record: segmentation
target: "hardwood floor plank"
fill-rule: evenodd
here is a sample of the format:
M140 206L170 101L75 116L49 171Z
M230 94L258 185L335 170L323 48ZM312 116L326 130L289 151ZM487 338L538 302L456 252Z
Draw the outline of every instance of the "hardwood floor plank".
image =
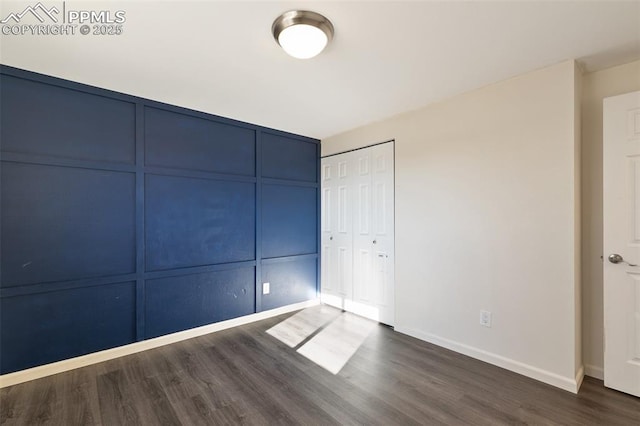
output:
M62 405L64 424L71 425L101 425L97 388L93 379L92 381L87 369L78 369L59 376L64 382Z
M146 408L140 411L142 416L146 423L150 419L156 419L150 423L164 425L180 425L182 424L178 418L172 405L168 399L162 387L157 378L151 377L144 380L138 388L139 392L135 395L138 401L137 406Z
M365 398L361 395L349 391L342 392L343 388L352 386L345 382L343 386L337 386L332 374L317 366L306 364L305 358L296 352L290 351L279 352L280 342L275 342L271 337L260 334L253 334L254 338L260 341L264 347L263 356L268 356L274 361L276 366L274 370L280 376L282 380L293 384L292 388L299 392L303 393L308 397L316 399L316 404L327 411L333 418L341 424L374 424L374 418L357 407L358 404L364 404ZM350 389L355 391L355 387Z
M253 411L252 415L259 416L260 420L267 423L284 424L296 424L296 420L288 412L273 395L273 389L269 392L264 392L257 388L254 380L245 368L245 366L238 366L233 360L237 351L239 350L238 345L234 344L223 349L222 345L209 347L207 353L211 360L219 367L227 382L231 382L235 385L230 386L230 391L236 401L248 401Z
M304 423L315 422L328 425L340 423L321 407L323 401L318 397L318 392L309 392L305 386L306 378L302 376L302 372L292 368L283 368L282 362L273 358L264 356L267 352L263 346L257 344L259 341L243 333L236 337L237 341L249 350L236 352L234 362L244 367L252 378L254 384L259 391L278 397L278 403L294 418Z
M410 381L405 381L392 375L379 374L385 367L381 366L371 369L366 365L359 365L360 358L355 358L351 366L343 372L345 378L354 384L359 392L366 392L371 389L375 389L378 398L395 407L415 422L420 423L439 424L448 424L453 421L464 421L464 418L458 416L458 406L462 393L458 395L444 394L440 392L444 388L438 388L438 393L430 391L424 392ZM437 405L437 409L433 410L434 404L423 404L423 400L429 400Z
M605 388L601 381L586 377L580 393L576 395L497 367L401 334L377 325L337 375L325 370L266 332L293 314L281 316L162 347L0 390L0 424L5 425L260 425L362 425L519 425L640 425L640 399Z
M116 370L97 376L97 382L102 422L106 425L117 425L121 424L134 425L138 425L143 424L134 404L133 395L135 384L126 382L124 373L120 370Z
M0 424L5 425L13 425L18 424L18 420L20 417L20 407L26 393L27 392L20 392L20 388L13 386L1 389L0 390Z
M49 380L36 384L31 390L29 397L29 406L26 410L26 424L63 424L59 417L61 413L61 404L58 395L57 385L60 379L54 377Z

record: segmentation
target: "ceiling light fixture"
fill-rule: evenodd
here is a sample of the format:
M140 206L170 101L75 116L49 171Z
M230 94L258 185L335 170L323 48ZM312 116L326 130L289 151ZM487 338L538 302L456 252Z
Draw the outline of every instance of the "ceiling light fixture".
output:
M281 14L274 22L272 26L272 32L275 39L285 52L296 58L303 59L311 58L319 54L333 38L334 28L331 22L324 16L312 11L292 10Z

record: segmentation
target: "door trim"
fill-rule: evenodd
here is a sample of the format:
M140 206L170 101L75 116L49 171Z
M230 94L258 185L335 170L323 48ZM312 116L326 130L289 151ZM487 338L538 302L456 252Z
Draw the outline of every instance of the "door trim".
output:
M368 145L348 150L342 151L335 153L323 156L321 156L321 159L343 154L360 150L365 149L384 144L389 143L393 143L394 150L394 188L395 186L395 139L391 139L386 141L375 143ZM394 212L395 210L395 199L394 201Z

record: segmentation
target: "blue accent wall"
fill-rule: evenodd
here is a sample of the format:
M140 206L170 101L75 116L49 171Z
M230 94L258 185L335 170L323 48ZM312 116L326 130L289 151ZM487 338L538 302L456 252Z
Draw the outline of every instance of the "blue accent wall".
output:
M315 298L319 283L319 144L317 140L0 65L0 374L19 370ZM261 295L262 282L270 282L271 294Z

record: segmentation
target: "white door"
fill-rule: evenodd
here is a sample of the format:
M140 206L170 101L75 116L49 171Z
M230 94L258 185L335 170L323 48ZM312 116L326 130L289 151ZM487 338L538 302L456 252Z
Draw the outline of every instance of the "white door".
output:
M373 254L373 282L376 304L378 311L379 321L385 324L394 325L394 307L395 303L394 284L394 169L394 147L392 142L371 147L372 183L372 202Z
M394 291L393 279L394 249L393 142L379 145L325 158L322 161L323 178L322 183L322 284L321 299L324 302L389 325L394 325Z
M350 311L366 317L378 320L378 311L373 274L374 260L374 233L372 219L372 169L371 162L372 156L371 149L361 149L351 153L354 170L353 188L354 208L354 214L353 218L354 226L353 251L354 255L354 290L352 299L346 307Z
M640 91L628 94L604 99L604 145L603 150L604 158L603 171L604 191L603 196L604 218L604 323L605 328L604 373L606 386L640 397L640 265L640 248Z
M321 231L321 244L322 248L321 259L321 285L323 301L345 310L344 301L352 296L352 249L352 205L351 168L349 155L328 157L322 160L322 177L321 188L322 192L321 207L322 214Z

